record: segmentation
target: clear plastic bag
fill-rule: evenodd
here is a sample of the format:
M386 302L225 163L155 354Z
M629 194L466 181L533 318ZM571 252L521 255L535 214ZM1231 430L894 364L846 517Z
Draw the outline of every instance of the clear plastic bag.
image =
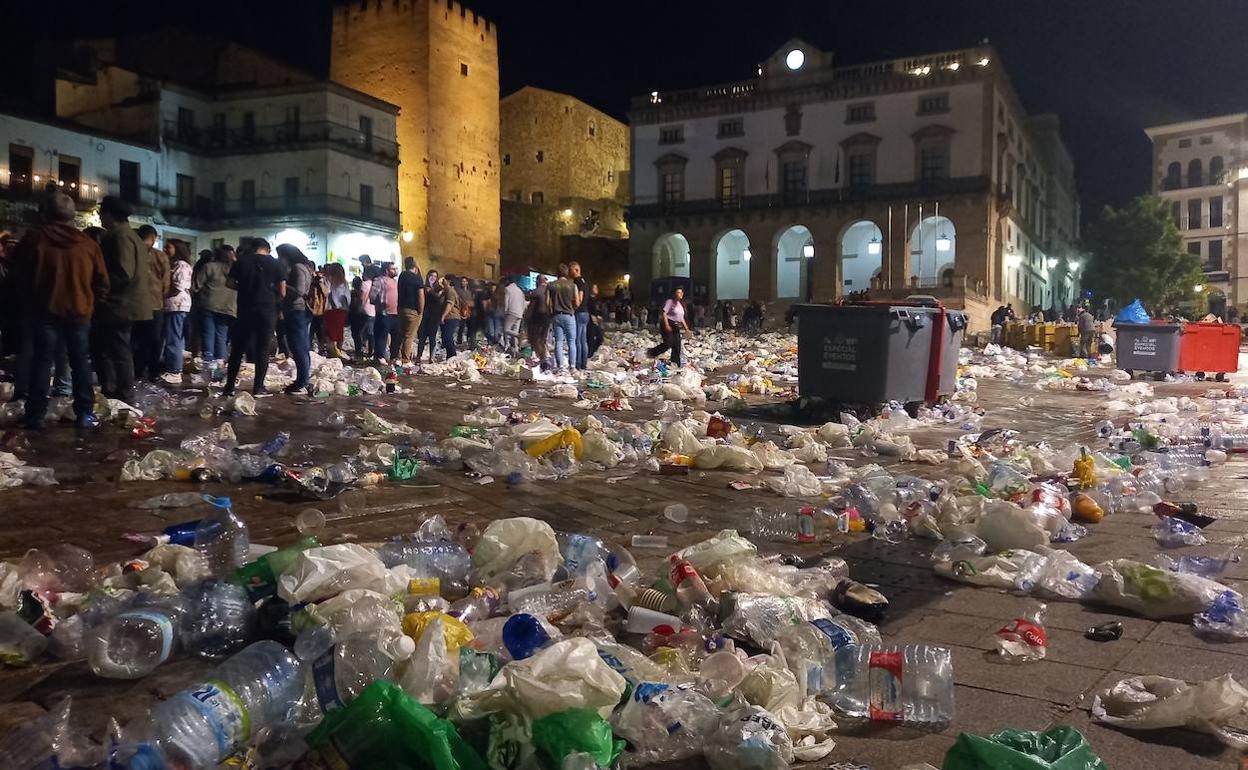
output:
M1226 745L1241 750L1248 749L1248 734L1230 727L1227 723L1242 717L1248 707L1248 689L1227 674L1220 677L1192 685L1180 680L1157 676L1140 676L1125 679L1095 694L1091 710L1093 720L1125 729L1156 729L1182 727L1214 735Z
M712 770L786 770L794 759L793 744L784 725L768 711L756 705L725 716L708 742L704 754L707 763Z

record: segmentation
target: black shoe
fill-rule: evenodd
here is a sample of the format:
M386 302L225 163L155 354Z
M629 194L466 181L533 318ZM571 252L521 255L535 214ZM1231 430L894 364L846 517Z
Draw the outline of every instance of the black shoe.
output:
M301 384L293 383L281 391L287 395L296 395L309 389L308 384Z
M258 398L271 396L272 394L267 388L263 387L253 388L253 397Z
M220 392L221 397L229 398L235 396L235 389L232 387L228 387Z

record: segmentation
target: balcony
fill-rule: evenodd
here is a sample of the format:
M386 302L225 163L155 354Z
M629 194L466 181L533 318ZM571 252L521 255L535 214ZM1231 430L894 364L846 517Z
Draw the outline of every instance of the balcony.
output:
M365 222L396 230L399 224L399 210L375 205L364 205L361 200L326 194L303 194L298 196L274 196L258 197L250 200L237 198L215 201L207 197L198 197L194 203L176 203L163 209L166 217L203 225L218 225L224 222L297 217L336 216Z
M165 120L163 135L166 142L208 155L226 155L288 151L305 148L311 145L324 145L363 154L381 162L398 163L398 148L396 143L373 135L367 135L356 128L329 121L287 123L251 128L205 128L180 124L175 120Z
M48 185L54 183L51 179L41 178L39 182L25 182L13 180L8 184L0 185L0 200L12 202L27 202L36 206L43 198ZM72 187L68 184L59 184L59 188L73 199L77 210L84 211L92 209L106 192L88 184L83 184L79 187Z
M726 201L718 198L636 204L629 208L629 220L635 220L653 217L709 214L731 210L753 210L828 205L840 203L866 202L875 200L890 201L901 199L929 199L934 196L985 193L989 188L988 177L961 177L946 179L804 191L799 193L784 192L736 197Z

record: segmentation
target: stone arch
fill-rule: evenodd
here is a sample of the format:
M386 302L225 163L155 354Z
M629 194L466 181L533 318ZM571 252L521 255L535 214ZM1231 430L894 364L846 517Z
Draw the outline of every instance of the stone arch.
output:
M721 300L740 300L749 298L750 278L750 262L752 258L749 239L745 232L739 229L733 229L722 233L715 239L714 244L716 272L716 299Z
M844 293L858 292L871 287L872 278L880 274L883 266L883 234L880 227L872 220L864 219L852 222L843 229L840 240L842 267L842 289Z
M912 228L908 242L910 250L910 274L919 278L921 284L931 284L936 282L939 274L939 266L947 262L956 263L956 229L952 221L944 216L930 216L919 221Z
M774 249L776 268L776 297L780 299L791 299L804 297L808 282L807 267L814 255L813 235L808 227L798 224L794 224L780 231L774 239Z
M690 277L690 247L687 239L682 233L668 233L655 240L652 252L652 277L657 278L673 276Z

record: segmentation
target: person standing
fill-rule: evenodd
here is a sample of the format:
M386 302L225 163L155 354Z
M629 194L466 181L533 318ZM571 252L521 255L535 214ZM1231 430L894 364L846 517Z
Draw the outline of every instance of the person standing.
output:
M444 289L445 282L439 281L439 273L435 270L430 270L426 276L426 281L423 291L423 313L418 333L418 346L416 356L417 363L421 358L427 342L429 346L429 363L433 363L435 350L437 345L436 341L445 312L446 296Z
M415 258L409 256L404 259L404 271L397 277L398 304L401 342L398 358L403 361L411 361L421 323L424 304L424 289L423 280L419 272Z
M282 307L283 327L287 349L296 366L296 379L283 391L290 396L308 388L310 379L311 315L307 300L313 285L313 266L303 253L292 244L280 244L277 248L278 260L287 278L287 289L283 296Z
M309 258L308 262L312 272L311 288L305 298L310 324L310 348L322 355L326 345L324 316L327 305L327 292L322 268L316 266Z
M582 275L581 266L575 261L568 264L569 275L578 292L578 301L574 316L576 332L576 353L572 365L578 369L587 369L588 357L588 328L590 321L590 311L589 306L590 290L586 280Z
M607 315L604 303L599 294L599 287L594 283L590 288L590 297L588 302L589 320L586 338L588 347L587 358L591 358L598 350L605 338L602 326L603 320Z
M228 275L234 259L234 249L227 245L221 245L213 253L211 259L192 275L192 291L199 308L199 324L202 340L202 358L206 367L212 369L223 364L228 356L228 341L231 327L237 312L237 292L228 285Z
M560 263L557 268L558 279L548 287L554 332L554 355L557 369L562 372L575 366L578 356L578 339L576 317L577 309L582 303L583 298L576 285L570 277L570 265ZM565 343L567 347L566 359L564 349Z
M278 260L271 256L269 243L262 238L253 238L246 253L241 253L229 272L229 285L237 291L238 315L232 330L226 384L223 394L228 397L234 394L241 363L245 355L249 355L255 366L253 395L262 396L269 395L264 383L269 361L270 347L276 327L278 306L286 293L287 275Z
M183 241L174 241L173 256L170 265L170 288L163 305L163 329L162 380L169 384L182 385L182 373L186 343L186 322L191 306L190 290L192 279L192 270L189 250Z
M157 230L150 225L139 226L136 232L148 247L147 263L151 273L151 279L148 284L153 313L151 319L136 322L132 329L132 346L136 379L155 381L161 373L162 368L164 331L163 316L164 302L170 291L170 261L175 249L174 239L166 239L163 250L155 247L158 236Z
M678 286L674 290L670 298L665 302L660 315L660 328L663 340L660 344L648 350L648 354L652 357L656 357L671 349L671 362L677 366L682 366L682 331L688 331L689 327L686 321L686 309L683 301L684 297L684 289Z
M100 203L100 217L105 230L100 245L109 282L109 293L95 305L91 332L92 354L101 388L105 396L129 403L133 402L135 373L131 337L134 323L153 319L151 284L156 281L148 246L129 225L130 206L115 196L106 196Z
M361 324L360 338L357 342L355 354L357 359L362 363L372 356L374 346L373 341L376 316L376 308L373 302L373 285L380 273L379 267L370 263L363 270L360 291L361 300L360 304Z
M381 266L381 274L373 281L370 292L375 310L374 345L374 358L377 363L384 364L388 355L392 359L397 358L400 342L398 335L399 330L397 269L393 263L386 263Z
M11 280L22 316L29 322L34 336L29 388L22 427L34 430L43 429L47 410L50 378L55 350L63 344L68 352L72 381L73 404L77 428L91 428L99 424L93 413L94 395L88 350L89 329L96 302L109 294L109 281L100 247L90 238L72 227L75 211L72 199L58 191L52 191L40 206L42 223L31 229L13 250Z
M501 337L506 351L512 355L518 355L521 323L526 307L526 299L523 291L516 282L514 278L507 278L502 293L502 305L503 317Z
M1080 311L1077 317L1077 329L1080 335L1078 357L1092 359L1097 349L1096 319L1085 306Z
M505 281L494 287L490 305L490 315L488 321L486 334L491 344L499 344L505 337L505 324L507 312L507 288L510 284ZM514 285L514 276L510 281ZM522 297L524 291L520 289Z
M458 352L456 340L456 333L460 330L465 319L465 313L471 313L470 309L466 311L463 306L462 294L446 279L442 279L441 284L445 298L445 306L440 319L441 337L446 360L453 358Z
M472 319L474 305L473 300L473 294L466 277L462 276L447 277L457 305L457 316L459 323L456 324L456 339L457 345L462 346L469 328L469 324Z
M347 283L345 270L340 263L330 263L324 266L323 273L326 290L326 302L323 322L329 356L343 359L347 356L343 351L346 323L351 300L351 290Z
M527 307L527 337L539 364L544 369L548 369L550 365L548 340L551 332L552 318L549 299L548 282L545 275L539 275L536 288Z

